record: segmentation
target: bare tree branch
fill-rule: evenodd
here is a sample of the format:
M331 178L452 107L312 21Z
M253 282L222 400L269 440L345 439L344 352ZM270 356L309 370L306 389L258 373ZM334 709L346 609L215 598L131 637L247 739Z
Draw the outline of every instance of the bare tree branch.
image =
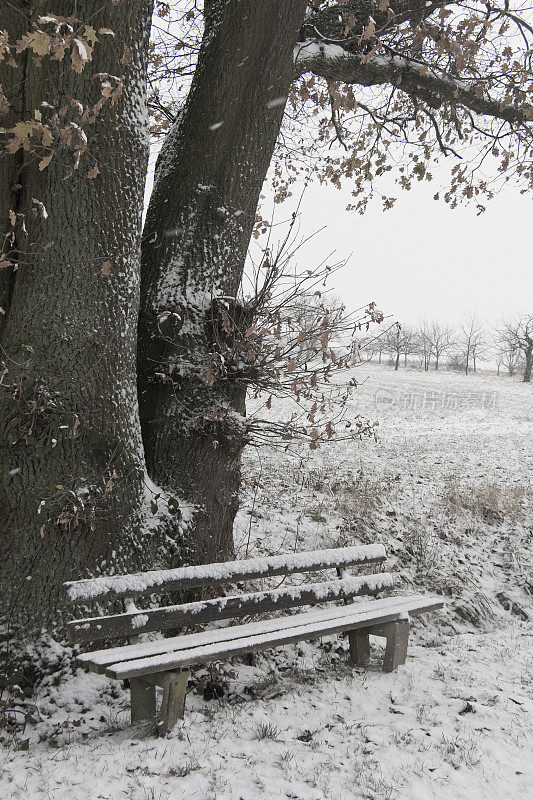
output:
M481 84L471 86L460 80L439 73L433 67L423 66L407 57L388 54L374 55L370 59L361 54L353 54L339 45L319 43L313 39L297 43L294 52L295 70L297 77L309 72L331 81L336 81L368 87L386 84L393 85L413 98L422 101L432 108L437 109L447 103L467 108L477 114L498 118L512 124L523 125L533 120L533 106L526 102L518 106L505 104L489 96Z

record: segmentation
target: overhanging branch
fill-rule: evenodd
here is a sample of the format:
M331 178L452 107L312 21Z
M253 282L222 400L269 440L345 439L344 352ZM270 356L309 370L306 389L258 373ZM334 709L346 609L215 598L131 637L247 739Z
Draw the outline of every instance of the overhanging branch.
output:
M294 52L295 73L298 77L309 72L331 81L336 81L368 87L387 84L391 84L415 99L422 101L432 108L438 109L445 103L466 107L477 114L501 119L515 125L523 125L533 120L533 106L527 103L517 106L504 104L490 97L483 88L469 86L459 79L454 79L439 73L430 66L423 66L408 58L395 55L375 55L366 60L364 55L354 54L335 44L320 43L314 40L297 42Z

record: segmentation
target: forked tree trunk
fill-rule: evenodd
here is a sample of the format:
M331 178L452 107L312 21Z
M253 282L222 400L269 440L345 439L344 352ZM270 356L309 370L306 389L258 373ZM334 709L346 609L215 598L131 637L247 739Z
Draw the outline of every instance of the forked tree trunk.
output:
M124 91L117 104L104 106L95 124L87 127L88 153L74 172L72 152L61 151L41 173L35 157L28 153L20 176L21 189L18 210L25 214L26 236L19 230L20 268L15 272L1 345L4 371L0 401L1 468L0 503L0 608L13 657L18 633L31 638L30 632L45 624L49 629L61 619L58 588L64 580L96 573L129 570L151 563L156 539L142 534L139 526L143 494L143 458L136 394L136 329L140 267L140 221L147 154L146 130L142 122L145 107L146 59L152 0L115 4L98 0L82 0L76 14L95 28L111 28L117 37L106 36L95 46L93 62L79 76L71 70L68 57L60 64L45 58L40 68L28 57L25 75L17 75L24 83L22 117L32 119L42 100L57 99L61 107L74 97L90 108L100 95L96 72L109 72L124 78ZM68 16L73 8L71 1L33 2L32 19L49 11ZM45 205L49 218L32 213L33 197ZM21 21L9 6L7 30ZM11 178L3 173L0 196L4 196ZM91 181L86 174L97 163L101 173ZM132 62L119 62L128 47ZM64 120L77 121L70 107Z
M282 121L285 102L293 75L293 47L305 13L306 0L232 0L213 0L206 5L206 29L189 97L160 154L144 231L139 336L139 390L142 429L149 473L156 483L193 504L196 512L181 556L189 561L205 562L225 559L233 549L232 527L237 508L241 454L244 443L245 382L217 358L217 342L226 335L220 323L226 302L230 318L240 315L234 299L240 285L258 200Z

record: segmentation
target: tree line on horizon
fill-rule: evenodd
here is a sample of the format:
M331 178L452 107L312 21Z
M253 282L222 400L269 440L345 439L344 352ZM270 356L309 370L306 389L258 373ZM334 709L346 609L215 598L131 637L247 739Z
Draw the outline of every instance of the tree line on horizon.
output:
M511 320L505 320L491 327L487 326L474 314L469 314L456 328L451 324L425 318L416 325L405 325L395 322L377 335L365 333L356 337L352 345L352 364L377 359L378 363L389 363L397 371L402 363L406 367L414 362L426 371L431 368L438 370L444 365L449 369L465 373L476 372L481 361L495 363L498 376L503 371L512 376L522 374L523 382L530 383L533 364L533 313Z

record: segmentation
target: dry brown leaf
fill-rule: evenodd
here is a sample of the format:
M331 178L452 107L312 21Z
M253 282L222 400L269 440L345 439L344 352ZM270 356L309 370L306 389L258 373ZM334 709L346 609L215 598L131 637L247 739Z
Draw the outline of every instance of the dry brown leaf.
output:
M43 171L50 163L55 153L51 153L43 158L39 163L38 167L39 171Z
M111 476L106 484L105 489L106 492L110 492L113 490L114 480L118 479L118 475L115 469L114 468Z
M120 63L125 66L129 65L132 62L131 49L127 46L124 47L124 52L120 60Z
M362 35L362 40L369 40L374 36L376 27L374 20L371 18L369 18L369 22L364 29Z
M380 42L378 41L372 48L361 60L361 64L364 64L368 62L376 53L380 46Z
M86 63L91 59L90 48L87 42L78 37L74 38L71 50L71 61L73 70L79 74L83 71Z
M43 56L47 54L49 50L51 40L49 35L43 31L37 30L22 38L26 43L26 48L30 48L36 55Z
M37 215L44 219L48 218L48 214L45 206L42 202L35 198L32 198L32 202L33 202L36 208L32 209L32 210L37 217Z

